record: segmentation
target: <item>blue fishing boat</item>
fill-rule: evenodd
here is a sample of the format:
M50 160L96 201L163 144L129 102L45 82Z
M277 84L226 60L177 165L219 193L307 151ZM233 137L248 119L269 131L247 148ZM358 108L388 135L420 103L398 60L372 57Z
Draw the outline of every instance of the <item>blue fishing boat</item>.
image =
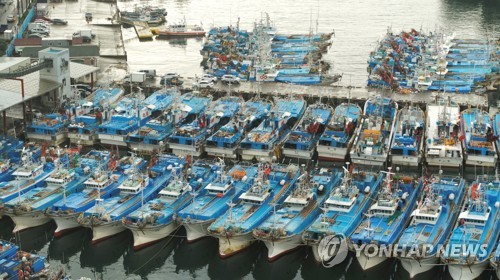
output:
M22 149L24 145L24 142L16 138L6 137L0 137L0 154L2 158L9 158L11 159L16 158L12 161L17 163L20 159L19 154L18 156L18 151Z
M500 232L500 225L499 221L500 217L500 180L497 176L479 175L469 190L467 196L465 203L458 218L459 222L455 227L448 241L446 248L441 256L441 261L448 265L448 271L453 279L475 279L488 267L490 257L495 249Z
M48 270L45 264L45 257L38 255L28 253L20 250L18 246L8 241L0 239L0 277L7 280L22 279L48 279Z
M291 75L308 75L311 71L311 67L309 67L301 65L302 66L296 67L293 66L289 67L283 67L285 66L280 67L280 71L279 69L277 73L278 76Z
M159 91L153 94L150 98L154 98L153 95L155 95L157 99L161 99L165 104L160 105L163 111L161 115L154 119L149 120L146 124L138 129L139 130L129 136L126 141L130 149L135 150L142 154L147 154L160 153L166 150L167 146L167 139L173 132L175 125L174 121L175 117L174 114L175 108L178 102L178 93L173 89L167 92Z
M497 278L500 278L500 242L499 242L496 250L492 258L491 259L491 266L495 269Z
M356 133L355 133L361 120L360 118L362 110L357 104L349 103L342 103L335 108L331 121L327 126L325 130L319 139L317 150L319 159L325 161L343 161L348 152L348 149L354 140Z
M414 167L418 167L422 160L423 154L424 140L425 114L419 106L409 105L399 110L396 120L396 124L394 128L392 144L390 152L391 161L392 165L398 165Z
M13 180L0 182L0 203L4 203L22 195L34 188L44 185L44 180L54 172L55 167L53 162L36 162L31 151L23 151L22 161L12 174L14 178Z
M219 131L219 129L231 121L231 120L238 112L244 101L242 98L229 96L225 96L211 103L207 109L198 120L186 126L182 126L176 129L176 133L170 137L171 143L176 143L175 145L171 144L170 147L174 154L182 155L186 155L186 152L194 156L200 156L204 151L205 146L204 143L208 136ZM199 129L192 129L197 121ZM190 133L189 137L185 136ZM184 140L185 144L181 144Z
M496 113L494 117L493 118L493 131L494 135L500 135L500 113ZM498 150L500 146L500 139L496 139L496 143L497 151L498 152L500 153Z
M426 113L426 129L425 133L426 139L426 146L425 155L426 163L431 167L449 167L459 169L463 165L462 148L458 137L461 133L460 120L460 109L458 105L449 98L445 99L436 96L434 101L427 104Z
M69 123L68 117L57 113L52 114L47 114L39 118L35 118L31 124L27 125L26 130L26 136L30 141L39 142L44 142L57 146L63 143L67 140L67 130L66 128Z
M127 146L126 140L130 134L134 133L149 121L154 113L159 112L172 104L173 98L171 94L167 92L159 91L154 93L146 99L125 97L118 103L114 106L115 113L111 115L111 119L108 121L98 126L97 134L102 144L122 146Z
M102 115L103 108L107 108L117 102L124 94L124 90L121 88L99 88L90 96L79 101L79 103L73 105L70 111L74 114L73 118L68 126L68 137L72 144L87 145L91 146L95 144L97 139L96 131L99 124L99 115Z
M177 165L183 162L179 157L171 156L165 160L159 161L154 165L158 165L156 171L159 172L156 178L149 178L149 176L140 172L145 166L145 160L134 157L134 162L128 174L128 178L119 186L119 193L106 199L96 199L96 205L86 210L77 219L78 223L84 227L91 228L93 233L92 243L94 244L104 239L117 234L126 229L122 223L122 219L155 197L166 183L168 183L173 176L174 171L173 166Z
M365 104L364 109L364 115L360 123L360 128L359 128L350 153L350 157L355 164L370 165L380 167L384 166L391 146L392 135L394 131L394 127L398 108L398 104L391 99L379 96L375 96L368 99Z
M125 173L126 170L130 169L132 164L134 164L133 158L127 157L118 160L115 160L109 152L95 150L88 153L85 157L92 157L98 161L97 167L92 171L90 175L83 183L84 188L82 191L71 194L64 199L57 202L44 212L46 216L54 220L57 226L53 236L58 237L63 235L67 232L80 226L76 219L81 213L95 205L96 199L106 199L117 194L119 192L118 188L124 180L128 177Z
M340 236L349 237L359 225L363 218L362 214L366 212L372 201L376 196L382 183L383 175L358 170L350 171L344 167L344 173L341 183L335 186L330 193L328 198L324 203L322 207L323 212L302 235L302 239L305 244L311 246L314 258L317 262L327 261L320 257L325 255L323 251L325 248L319 245L322 239L328 236Z
M318 103L319 104L314 104L308 107L303 117L295 129L293 130L283 146L283 153L287 158L311 159L316 148L316 145L320 137L323 133L333 114L333 109L326 104Z
M374 244L378 249L379 254L369 257L366 255L369 251L361 251L356 257L360 264L362 269L366 270L376 266L386 260L388 256L383 254L384 249L394 245L403 232L411 218L411 214L415 207L422 187L422 181L417 181L410 177L402 177L391 172L390 166L388 172L380 171L386 174L382 188L376 200L371 206L360 224L352 234L350 238L351 246L357 245L359 247L365 244Z
M229 171L224 170L224 164L222 159L219 164L220 170L217 170L217 177L206 186L201 193L192 193L192 202L178 213L176 218L178 223L185 227L187 236L187 241L191 242L209 235L208 228L215 220L226 212L232 204L236 202L239 196L249 189L252 184L257 173L258 168L238 165L233 166Z
M268 250L268 259L272 261L289 252L299 247L302 241L302 234L315 220L321 212L320 207L329 196L331 188L339 182L341 173L337 172L332 172L324 168L311 170L310 174L306 171L298 178L291 193L286 196L286 198L281 205L273 204L274 208L271 215L263 223L253 230L252 235L258 240L263 241Z
M205 150L209 156L218 156L232 158L237 158L238 151L237 150L245 134L261 124L271 108L271 103L267 101L256 98L253 98L244 103L244 104L234 119L223 126L216 132L207 138L205 145Z
M477 108L469 108L461 112L461 127L462 131L465 136L462 140L464 151L465 162L466 166L481 166L490 168L494 168L496 165L498 156L496 146L495 144L497 138L493 135L492 124L490 117L487 112Z
M252 235L252 231L269 217L275 204L282 204L292 189L299 176L298 168L293 165L284 166L286 165L274 164L268 165L261 163L258 168L258 172L252 185L247 191L241 194L235 204L231 204L229 210L212 223L208 229L209 234L219 239L219 255L223 258L229 257L246 248L252 244L255 240Z
M272 40L275 41L297 42L308 42L312 41L314 42L330 40L333 35L333 31L332 33L321 33L309 35L305 34L304 35L300 34L276 34L273 38Z
M276 82L289 83L293 84L306 85L310 85L317 84L321 83L321 76L318 74L307 74L287 75L278 73L278 74L275 79Z
M12 143L8 143L4 140L0 140L0 146L3 153L0 153L0 182L4 182L9 181L13 179L12 173L16 170L23 154L26 154L26 150L23 146L23 141L17 141ZM32 151L32 156L33 160L37 160L42 150L38 149L38 153L33 154Z
M15 225L13 232L16 232L42 225L52 220L43 214L53 205L62 200L65 204L67 195L81 191L84 187L83 182L91 176L91 171L98 166L99 160L95 159L92 153L79 158L75 155L69 162L63 162L59 161L56 165L55 170L44 180L45 185L38 186L19 196L4 203L3 213L11 217Z
M428 179L424 178L424 191L421 202L411 215L412 219L411 223L404 231L398 242L398 247L400 254L396 256L400 260L403 267L409 274L411 279L419 274L434 268L439 262L439 256L438 254L439 246L445 244L456 222L465 198L466 189L464 180L456 177L444 177L440 175ZM423 249L425 245L427 247L425 251L416 249Z
M196 162L191 166L184 167L182 164L172 167L178 171L173 173L174 176L170 182L159 192L158 196L130 214L123 220L123 225L127 228L132 231L134 238L134 249L137 250L149 245L168 236L178 229L179 225L175 220L177 213L188 205L192 201L190 193L195 192L203 192L203 188L208 184L215 179L218 166L204 162ZM152 169L151 170L153 177L159 172ZM182 170L187 168L187 173L181 174ZM163 156L161 156L157 159L161 161Z
M168 139L169 148L179 155L195 155L199 156L203 151L201 145L205 139L207 122L211 122L210 118L202 118L208 106L212 100L212 98L207 96L203 96L195 92L191 92L183 95L181 104L178 112L175 113L176 119L173 121L176 123L176 127L174 131Z
M276 155L281 153L281 144L287 139L290 134L296 127L303 115L306 109L306 103L302 98L294 99L290 98L288 99L277 99L274 106L264 121L257 127L248 132L240 145L241 155L243 159L248 160L255 158L259 160L263 158L269 161Z

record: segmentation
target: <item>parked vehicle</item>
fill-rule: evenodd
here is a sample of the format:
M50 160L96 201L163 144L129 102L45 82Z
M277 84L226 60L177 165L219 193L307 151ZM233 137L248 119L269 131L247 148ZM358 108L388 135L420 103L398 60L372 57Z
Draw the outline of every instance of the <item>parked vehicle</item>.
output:
M34 28L28 31L29 34L40 34L42 35L47 36L49 35L49 31L45 30L47 29L39 28Z
M83 38L83 42L91 42L92 39L95 38L95 34L92 33L92 30L88 29L84 29L86 30L81 30L74 33L73 32L73 37L81 37Z
M211 81L214 83L215 83L219 80L218 79L217 77L210 74L203 74L201 78L202 80L206 80Z
M41 38L39 39L44 38L48 36L46 34L36 33L32 33L30 34L26 37L31 38Z
M131 72L130 74L125 77L125 80L132 83L143 83L146 79L146 73L140 72Z
M52 19L52 24L59 25L67 25L68 22L66 20L60 19Z
M226 84L238 84L240 83L240 79L237 77L233 75L223 75L221 79L222 82Z
M11 14L7 16L7 22L14 22L16 20L16 16L12 14Z
M200 81L193 83L193 86L201 89L206 88L213 88L214 84L212 81L208 80L200 80Z
M139 70L139 72L147 73L146 74L147 78L151 78L151 79L156 77L156 70L152 69L148 69L150 70Z

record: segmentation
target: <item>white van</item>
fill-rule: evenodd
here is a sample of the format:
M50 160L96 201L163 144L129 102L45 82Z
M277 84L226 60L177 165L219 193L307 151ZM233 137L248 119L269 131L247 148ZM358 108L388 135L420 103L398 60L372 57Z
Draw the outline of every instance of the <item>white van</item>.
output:
M38 34L47 35L47 36L49 35L49 31L45 29L41 28L34 28L30 30L29 29L29 34L36 34L34 33Z
M146 73L147 78L150 78L151 79L156 77L156 70L152 69L148 70L139 70L139 72Z

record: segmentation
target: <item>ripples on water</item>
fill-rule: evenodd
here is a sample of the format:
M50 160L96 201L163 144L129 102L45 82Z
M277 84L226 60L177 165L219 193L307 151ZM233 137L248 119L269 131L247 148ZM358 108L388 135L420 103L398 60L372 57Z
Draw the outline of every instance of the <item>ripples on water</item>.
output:
M261 19L261 12L268 12L281 33L307 33L311 25L311 15L314 29L319 5L319 32L328 32L334 29L336 33L330 53L325 58L334 65L334 72L352 76L352 85L363 86L366 81L366 61L370 52L389 26L396 32L402 29L421 28L425 31L434 30L439 27L445 30L457 32L457 36L464 38L500 37L500 0L386 0L382 1L368 0L307 1L277 0L273 1L263 0L246 1L222 0L173 1L157 0L168 9L168 22L174 23L185 17L189 23L203 22L204 26L235 24L239 16L241 28L250 29L255 19ZM261 244L255 244L245 251L226 260L221 260L217 253L217 241L209 237L193 244L187 244L184 238L178 237L164 241L138 252L131 251L132 236L128 231L94 246L89 245L90 232L81 229L59 239L51 239L56 224L51 224L24 232L17 236L23 249L29 251L35 251L48 256L51 266L56 268L63 266L76 278L83 276L102 279L239 279L354 279L407 279L408 275L401 269L396 261L389 261L367 273L361 270L356 260L351 258L333 269L326 269L315 263L305 247L272 263L268 263L266 248ZM148 42L138 42L133 29L128 28L123 33L131 70L154 67L160 73L174 71L190 76L201 73L199 50L203 41L195 39L169 41L165 40L156 40ZM0 221L0 237L10 239L13 226L9 218L5 218ZM439 266L418 279L449 279L443 271L444 266ZM492 272L483 273L484 279L495 279ZM349 83L349 79L344 79L344 84ZM178 235L185 234L181 230Z
M319 13L318 28L319 32L330 32L333 28L336 34L331 50L324 58L334 65L332 72L345 74L343 84L349 84L349 79L345 76L351 76L352 84L358 86L365 86L367 76L367 59L370 52L375 48L377 40L381 39L390 25L394 32L413 28L429 31L439 29L456 32L458 37L471 38L500 36L500 1L496 0L386 0L382 1L368 0L325 0L321 1L263 0L246 1L222 0L200 0L196 1L180 0L169 1L163 0L153 0L148 3L166 6L168 13L167 20L171 23L176 23L185 17L188 23L194 24L202 22L205 27L213 26L235 25L239 16L241 29L251 30L254 22L262 17L264 12L268 13L280 33L307 33L311 26L316 30L316 19ZM156 40L148 42L139 42L132 28L122 30L128 55L128 62L132 71L144 68L155 68L159 74L169 71L176 71L183 75L193 76L202 72L200 65L201 59L199 52L202 43L201 39L193 39L169 41L165 40ZM133 8L132 2L126 7Z

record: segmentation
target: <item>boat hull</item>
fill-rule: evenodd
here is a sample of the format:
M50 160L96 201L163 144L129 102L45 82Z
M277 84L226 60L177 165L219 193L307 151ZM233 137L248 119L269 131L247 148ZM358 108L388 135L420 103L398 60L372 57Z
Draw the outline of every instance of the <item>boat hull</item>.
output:
M93 229L92 230L93 235L92 238L92 244L95 244L103 240L111 237L127 229L123 226L121 221L113 221L111 222L110 222L92 226L90 225L82 225L82 226Z
M302 243L301 236L297 234L289 237L273 241L267 240L263 240L264 243L268 250L268 260L273 261L286 254L290 252L299 248Z
M223 236L217 236L219 241L219 256L222 258L227 258L243 250L251 245L255 240L252 235L249 233L247 234L229 237L227 238Z
M311 159L313 155L313 150L303 150L287 149L283 149L283 155L290 158L307 159Z
M165 144L161 145L157 145L140 143L130 143L130 141L128 145L131 150L135 150L139 153L144 154L152 154L156 152L162 153L169 147Z
M375 156L376 155L366 155L360 154L359 156L355 153L351 155L351 159L354 164L365 165L381 167L383 167L387 160L387 154Z
M417 167L419 164L421 160L421 157L419 156L406 156L396 155L392 155L391 157L391 161L393 165L409 166L413 167Z
M469 166L480 166L495 167L496 165L497 160L497 156L480 156L470 155L468 154L466 158L466 165Z
M429 257L427 258L423 258L419 260L418 260L411 258L397 258L400 260L401 264L405 270L409 273L410 277L411 278L412 278L421 273L423 273L427 271L432 269L435 265L439 263L439 258L437 257Z
M202 155L204 151L204 147L200 145L201 146L193 146L177 144L173 143L169 143L169 147L175 155L180 156L185 156L189 155L193 156L198 157Z
M132 232L134 239L134 250L139 250L145 247L161 240L167 237L171 234L177 229L179 228L179 225L173 222L168 223L170 224L156 226L152 226L146 225L145 227L141 228L135 224L133 225L124 224L124 226Z
M492 258L491 260L491 265L494 269L496 273L497 278L499 278L500 280L500 262L495 262Z
M387 260L387 257L381 256L367 257L363 252L356 257L362 269L366 271L380 264L386 260Z
M347 148L335 147L319 145L317 147L318 157L319 159L327 161L343 161L347 153Z
M254 157L259 160L262 159L266 160L267 161L271 161L274 155L274 154L272 151L268 150L260 150L250 149L248 150L243 150L241 151L241 155L243 160L252 160Z
M97 135L95 134L90 135L77 133L68 133L68 138L70 139L70 143L72 144L76 144L86 146L91 146L97 143Z
M226 148L212 147L209 146L205 147L205 150L209 156L220 156L225 158L229 158L236 159L237 157L237 149L236 147L232 148Z
M483 271L487 268L488 264L488 260L486 260L482 262L469 265L463 264L448 264L448 270L450 275L452 279L457 280L470 280L475 279L481 275Z
M13 230L13 233L19 232L28 229L40 226L50 222L51 219L47 217L40 211L18 215L16 214L8 214L14 222L15 226Z
M27 137L30 141L37 142L48 142L52 145L58 146L59 145L63 143L67 140L67 134L65 131L64 133L60 133L55 135L50 135L31 133L27 133Z
M120 146L127 147L127 143L125 141L127 136L116 135L104 134L99 134L98 137L102 145L103 144L107 145Z
M440 167L440 166L444 167L459 168L462 166L463 162L462 158L445 158L435 157L429 158L430 157L426 158L426 161L429 166Z
M194 242L200 239L209 235L208 228L210 225L214 220L212 219L213 220L198 222L194 222L182 223L186 230L186 237L188 242Z
M195 37L204 36L206 32L204 31L183 32L174 32L164 31L160 31L159 34L159 36L166 37Z
M55 222L57 226L53 236L58 237L64 235L64 233L77 228L81 225L77 222L77 218L79 214L80 213L76 213L72 215L58 216L50 216Z

